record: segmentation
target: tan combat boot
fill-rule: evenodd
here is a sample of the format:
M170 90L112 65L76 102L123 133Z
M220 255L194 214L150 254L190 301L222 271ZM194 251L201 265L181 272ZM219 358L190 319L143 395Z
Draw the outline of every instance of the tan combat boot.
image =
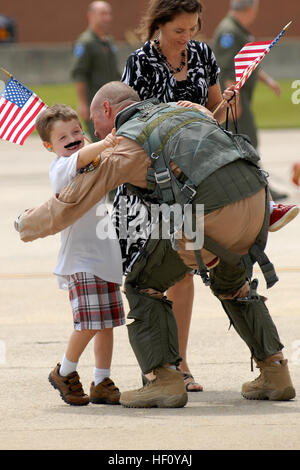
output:
M244 398L258 400L268 400L286 401L292 399L296 396L296 393L291 380L287 363L288 361L283 359L282 353L278 353L269 357L263 361L259 361L255 359L257 365L256 367L260 369L260 375L254 381L248 382L243 384L241 393Z
M184 407L187 402L188 398L183 378L181 372L170 368L161 367L154 370L153 372L156 377L155 379L150 381L142 388L135 390L121 393L120 402L123 406L137 408L149 408L153 407L164 408L177 408Z

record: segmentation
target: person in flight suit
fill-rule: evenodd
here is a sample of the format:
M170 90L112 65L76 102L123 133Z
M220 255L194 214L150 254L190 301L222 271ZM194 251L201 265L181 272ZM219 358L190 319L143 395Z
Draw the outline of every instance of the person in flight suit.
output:
M229 12L217 27L214 36L214 42L213 49L219 66L221 70L220 75L220 80L221 88L227 87L235 83L234 57L246 43L254 41L254 37L250 33L247 28L254 22L257 16L259 7L259 0L231 0ZM280 85L274 80L264 71L258 66L240 90L240 98L237 108L238 128L239 133L247 134L250 138L252 144L256 149L258 146L258 140L257 129L254 116L252 109L252 104L255 88L258 80L260 80L273 90L278 97L281 93ZM275 201L287 197L287 196L271 189L272 196ZM229 130L235 132L234 122L229 119Z
M88 20L88 28L80 35L75 44L73 51L73 63L71 73L72 78L76 84L76 91L78 99L78 113L85 122L86 128L92 140L98 141L94 134L94 127L92 122L89 118L89 110L92 99L99 88L106 83L113 80L120 80L120 73L118 69L117 58L117 47L107 33L112 21L112 12L111 7L106 1L94 1L89 5L87 14Z

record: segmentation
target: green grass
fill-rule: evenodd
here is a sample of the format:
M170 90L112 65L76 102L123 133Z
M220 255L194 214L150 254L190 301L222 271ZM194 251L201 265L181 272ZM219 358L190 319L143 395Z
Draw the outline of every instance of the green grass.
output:
M33 85L28 87L33 91L49 106L50 106L56 103L63 103L70 106L76 110L77 106L77 101L75 89L75 85L72 83L68 83L64 84L60 84L42 85L37 86Z
M277 128L300 128L300 104L293 104L292 97L296 90L292 88L293 81L279 81L283 93L278 97L272 90L262 83L258 83L255 91L253 103L253 111L255 115L258 128L272 129Z
M282 95L278 97L265 85L259 82L256 88L254 97L253 108L256 117L257 127L268 129L276 128L300 128L300 104L297 105L292 103L292 94L296 91L292 87L292 81L279 81L282 91ZM75 91L75 87L73 83L49 85L32 86L31 88L47 105L51 105L55 103L64 103L76 110L77 106L77 100Z

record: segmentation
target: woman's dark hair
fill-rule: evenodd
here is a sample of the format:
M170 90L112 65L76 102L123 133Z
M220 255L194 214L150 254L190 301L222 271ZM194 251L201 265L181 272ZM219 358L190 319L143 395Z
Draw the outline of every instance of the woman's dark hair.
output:
M173 20L176 15L183 13L198 13L199 18L198 19L199 31L201 28L201 22L200 15L202 11L202 4L197 0L151 0L149 6L138 30L143 41L152 39L160 25Z

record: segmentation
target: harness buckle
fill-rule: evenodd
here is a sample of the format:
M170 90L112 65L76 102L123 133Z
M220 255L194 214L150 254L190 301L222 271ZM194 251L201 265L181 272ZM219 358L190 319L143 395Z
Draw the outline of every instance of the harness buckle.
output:
M197 192L195 189L190 186L186 184L184 184L184 185L181 189L182 192L187 193L187 196L189 199L190 200L194 198Z
M156 172L154 173L156 182L158 184L162 184L170 181L171 180L169 168L165 170L160 172Z
M257 292L258 283L258 279L255 278L250 284L250 288L249 293L247 297L239 298L235 299L239 302L242 303L251 303L260 301L260 297L258 293Z

